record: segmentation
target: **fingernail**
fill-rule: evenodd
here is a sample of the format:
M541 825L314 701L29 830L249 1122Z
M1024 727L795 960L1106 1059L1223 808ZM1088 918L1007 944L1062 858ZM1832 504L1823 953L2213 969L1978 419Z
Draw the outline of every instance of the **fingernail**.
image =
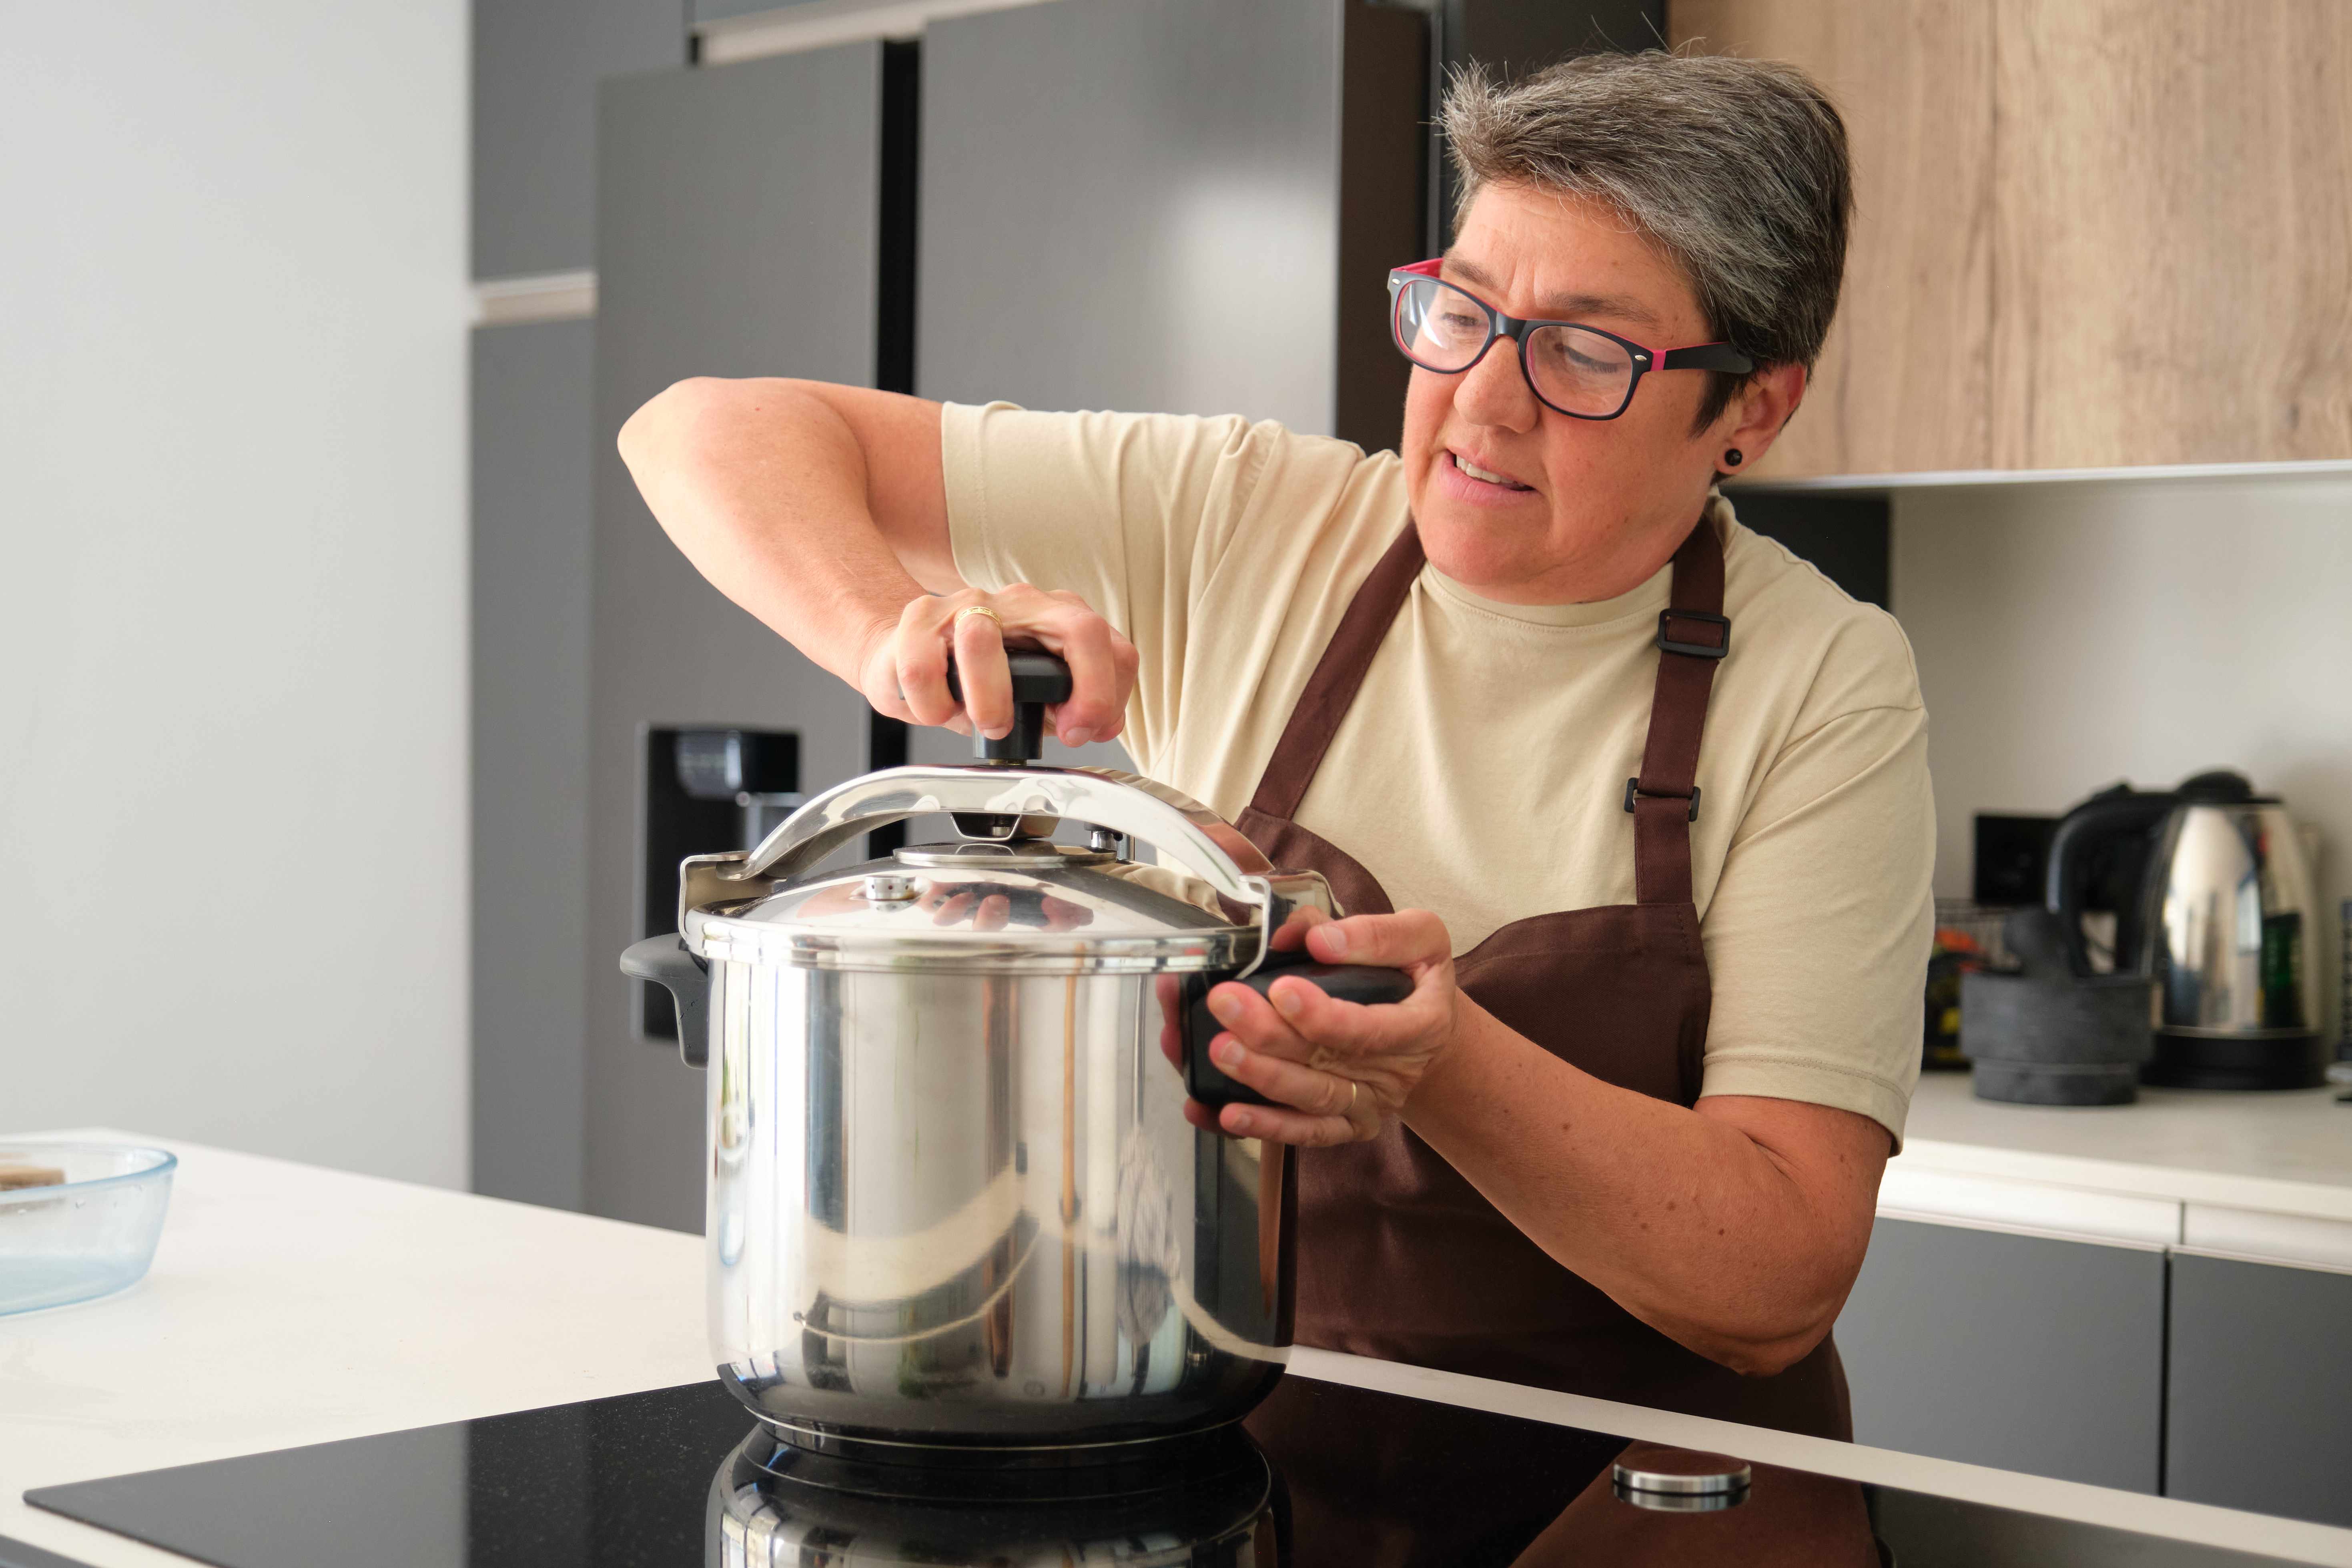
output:
M1344 955L1348 948L1348 937L1346 931L1336 924L1328 923L1317 928L1323 946L1328 954L1335 958Z
M1226 1124L1229 1131L1237 1135L1248 1135L1256 1130L1255 1119L1246 1112L1234 1112Z
M1229 1068L1238 1065L1243 1059L1245 1054L1244 1047L1232 1036L1221 1036L1212 1047L1212 1058L1219 1066Z
M1301 1011L1302 999L1299 994L1300 986L1293 984L1277 987L1270 994L1278 1010L1286 1016L1294 1017Z
M1063 737L1065 743L1071 746L1081 746L1089 742L1095 737L1092 731L1082 726L1067 731Z
M1222 1022L1232 1023L1238 1017L1241 1010L1238 1001L1229 994L1219 992L1212 992L1207 1000L1207 1006L1212 1015Z

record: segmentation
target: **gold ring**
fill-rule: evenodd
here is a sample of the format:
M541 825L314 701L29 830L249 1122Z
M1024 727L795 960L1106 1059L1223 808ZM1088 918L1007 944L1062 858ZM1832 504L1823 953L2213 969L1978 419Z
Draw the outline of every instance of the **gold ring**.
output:
M959 626L965 618L973 616L983 616L998 625L1001 635L1003 626L1003 618L992 609L985 605L974 605L959 609L951 619L951 631Z
M1351 1116L1355 1110L1360 1097L1360 1086L1356 1080L1349 1080L1350 1096L1346 1114Z

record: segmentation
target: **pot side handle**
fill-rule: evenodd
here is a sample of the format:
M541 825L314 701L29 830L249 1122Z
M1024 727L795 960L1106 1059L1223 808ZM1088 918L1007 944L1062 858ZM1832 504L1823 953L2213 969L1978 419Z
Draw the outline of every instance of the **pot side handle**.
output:
M1412 978L1402 969L1360 965L1333 965L1316 963L1294 952L1279 952L1251 973L1238 975L1223 971L1188 975L1181 989L1181 1068L1189 1097L1214 1110L1229 1103L1266 1104L1265 1097L1226 1076L1210 1058L1208 1047L1223 1028L1205 1006L1206 994L1215 985L1233 980L1265 995L1275 979L1294 974L1308 980L1334 998L1370 1005L1402 1002L1413 989Z
M673 932L642 939L625 951L618 963L623 973L632 978L661 984L671 994L677 1007L679 1053L688 1067L702 1068L708 1066L709 979L707 962L688 949L678 933Z

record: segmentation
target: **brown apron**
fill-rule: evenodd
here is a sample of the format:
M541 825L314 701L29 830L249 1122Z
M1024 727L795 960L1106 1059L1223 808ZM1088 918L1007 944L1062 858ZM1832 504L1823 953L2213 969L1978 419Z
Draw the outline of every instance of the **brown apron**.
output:
M1420 1138L1393 1120L1371 1142L1304 1152L1299 1167L1297 1340L1329 1349L1840 1439L1851 1438L1845 1377L1829 1340L1776 1377L1745 1377L1669 1340L1544 1253ZM1635 828L1636 903L1540 914L1503 926L1456 963L1461 988L1507 1026L1601 1080L1687 1107L1697 1099L1711 994L1692 888L1689 828L1698 805L1695 773L1715 667L1729 647L1717 531L1703 519L1674 555L1670 608L1660 616L1660 662L1640 774L1626 793ZM1301 802L1425 559L1410 523L1359 589L1291 716L1239 828L1279 867L1322 871L1349 913L1391 913L1391 900L1361 864L1295 821Z

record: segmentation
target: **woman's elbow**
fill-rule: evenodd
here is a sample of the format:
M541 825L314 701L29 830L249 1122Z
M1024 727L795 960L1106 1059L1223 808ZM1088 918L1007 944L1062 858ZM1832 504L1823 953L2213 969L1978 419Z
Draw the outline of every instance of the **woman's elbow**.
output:
M636 409L623 425L616 438L619 453L633 470L658 451L674 445L722 412L737 395L741 384L717 377L697 376L674 383Z
M1822 1279L1797 1300L1783 1299L1768 1309L1761 1303L1735 1321L1719 1323L1715 1332L1689 1347L1746 1377L1777 1375L1811 1353L1828 1337L1853 1281L1853 1271L1841 1270Z
M1792 1334L1727 1344L1717 1347L1710 1357L1745 1377L1761 1377L1778 1375L1806 1357L1828 1337L1834 1316Z
M617 439L619 453L634 472L642 471L643 464L712 444L724 446L746 426L756 426L762 435L772 435L781 419L787 426L813 395L812 384L785 378L697 376L677 381L640 406L622 426Z

